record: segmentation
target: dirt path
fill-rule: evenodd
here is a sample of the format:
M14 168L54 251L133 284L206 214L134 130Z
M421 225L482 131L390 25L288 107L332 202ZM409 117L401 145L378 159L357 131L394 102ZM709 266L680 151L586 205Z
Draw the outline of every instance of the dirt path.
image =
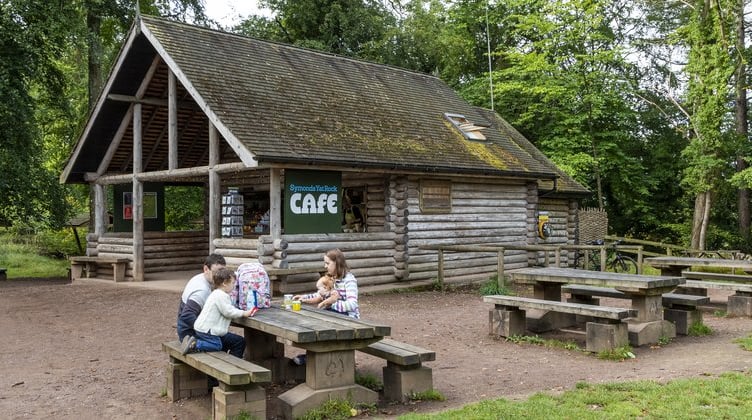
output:
M161 396L165 386L166 358L159 343L174 338L178 293L104 284L18 281L0 282L0 331L4 332L0 352L0 412L3 418L110 419L185 419L208 418L209 398L201 398L171 403ZM745 318L720 318L706 312L705 321L714 331L713 335L699 338L679 337L665 347L643 347L635 349L636 359L623 362L601 361L588 354L494 340L487 335L488 304L483 304L476 291L380 294L360 297L364 317L385 322L392 325L392 337L437 351L437 361L426 364L434 369L434 387L446 397L446 401L380 406L380 416L388 417L412 411L427 412L462 406L470 402L497 397L522 398L538 391L555 392L566 390L583 381L594 383L643 379L667 380L675 378L714 375L730 371L748 371L752 366L752 353L743 351L733 340L752 333L752 320ZM380 376L383 361L358 353L358 370Z

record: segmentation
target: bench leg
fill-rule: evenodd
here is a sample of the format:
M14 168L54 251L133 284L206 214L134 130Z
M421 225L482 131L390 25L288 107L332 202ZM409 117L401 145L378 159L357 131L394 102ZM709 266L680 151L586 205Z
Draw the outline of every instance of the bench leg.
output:
M411 366L401 366L388 361L386 366L383 369L384 395L386 400L405 402L410 394L421 393L433 389L432 376L432 369L421 365Z
M82 278L83 272L83 265L79 263L72 263L71 266L71 279L74 280Z
M682 335L687 335L692 324L703 321L702 311L695 309L664 308L664 319L671 322L675 325L677 334Z
M123 282L125 278L126 265L128 264L124 263L114 263L112 264L113 268L113 278L115 282Z
M736 292L736 294L728 297L727 306L727 314L734 316L752 316L752 296L740 292Z
M526 332L526 322L525 311L517 309L512 309L496 308L489 311L489 334L493 336L509 337L516 335L524 335Z
M187 398L205 395L208 393L208 381L206 375L190 366L177 360L171 359L168 364L166 375L167 379L167 397L173 402L183 398Z
M213 389L213 397L212 418L217 420L234 418L244 412L250 414L251 418L266 419L266 396L264 388L256 384L251 384L239 386L232 386L222 383Z
M89 262L85 263L86 278L92 278L96 276L97 271L97 267L96 263Z
M624 323L615 323L611 324L591 322L586 322L586 350L590 352L598 352L610 350L629 344L628 333L628 326Z

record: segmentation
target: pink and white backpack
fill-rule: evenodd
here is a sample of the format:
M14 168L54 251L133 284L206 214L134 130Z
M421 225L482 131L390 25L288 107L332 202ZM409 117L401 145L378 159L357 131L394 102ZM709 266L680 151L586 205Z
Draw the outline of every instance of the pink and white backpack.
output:
M235 306L243 310L247 310L254 307L259 308L268 308L271 304L271 288L270 279L262 264L254 262L240 264L236 272L237 279L235 288L231 294L231 298Z

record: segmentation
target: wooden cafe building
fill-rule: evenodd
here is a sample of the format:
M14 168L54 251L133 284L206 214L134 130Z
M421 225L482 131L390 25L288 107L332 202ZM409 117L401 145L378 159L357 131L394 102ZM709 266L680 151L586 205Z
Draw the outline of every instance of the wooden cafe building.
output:
M572 244L576 238L578 202L588 191L556 167L522 135L492 111L470 105L436 77L387 66L146 16L138 16L60 178L63 183L89 183L93 191L94 231L88 235L87 255L100 258L127 258L126 281L147 281L158 273L198 269L207 252L224 253L230 266L257 260L269 268L291 268L321 264L323 252L333 247L342 249L360 285L430 281L437 276L438 252L425 246L468 244ZM177 186L188 186L202 190L204 214L201 228L189 231L165 230L165 190ZM482 280L496 273L497 253L448 253L444 260L446 281ZM509 268L523 267L540 257L535 251L507 251L504 264ZM287 276L288 291L310 290L310 276ZM540 236L537 223L546 216L550 229ZM115 214L111 228L108 222L108 210Z

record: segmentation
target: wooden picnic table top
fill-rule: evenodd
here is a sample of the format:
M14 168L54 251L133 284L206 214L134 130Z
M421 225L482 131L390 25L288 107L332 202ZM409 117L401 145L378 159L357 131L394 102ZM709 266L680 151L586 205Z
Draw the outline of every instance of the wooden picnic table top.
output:
M645 263L655 268L678 267L687 268L695 266L702 267L712 267L739 268L752 271L752 262L747 260L719 259L711 258L666 256L664 257L652 257L643 259Z
M672 290L677 286L685 283L685 279L678 276L655 276L585 270L566 268L545 267L541 268L529 268L517 270L511 274L515 282L526 284L544 283L577 284L605 287L611 287L626 293L632 293L643 294L648 292L653 293L662 293Z
M329 343L334 347L343 347L360 348L389 335L391 330L390 326L381 323L352 318L326 310L321 310L303 306L300 311L293 311L285 309L275 303L269 308L260 309L253 317L233 319L233 323L238 326L245 327L261 331L291 342L304 348L306 344L323 343Z

